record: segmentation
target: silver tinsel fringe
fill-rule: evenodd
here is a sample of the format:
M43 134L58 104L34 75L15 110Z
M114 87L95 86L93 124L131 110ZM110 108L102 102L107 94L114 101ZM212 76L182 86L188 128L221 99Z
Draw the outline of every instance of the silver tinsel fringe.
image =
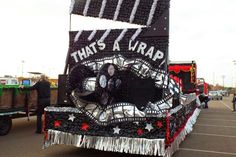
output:
M135 154L148 155L154 155L163 156L165 153L165 139L149 139L139 138L117 137L105 137L81 135L74 135L70 133L63 132L54 130L48 130L48 140L45 141L43 147L44 149L50 146L58 144L72 145L77 147L98 149L98 150L115 152Z
M196 120L201 110L197 108L187 122L185 127L180 133L171 145L165 149L165 139L152 139L138 138L116 137L104 137L94 136L80 135L76 135L69 133L64 132L55 130L48 130L48 138L44 143L43 149L44 147L44 149L50 146L58 144L72 145L77 147L86 148L91 148L106 151L135 154L161 156L167 157L171 157L174 152L178 150L179 146L179 145L185 138L185 136L191 132L194 124L196 123Z
M201 110L197 108L196 108L193 114L188 120L185 126L185 127L179 134L171 145L166 149L164 157L171 157L175 151L176 152L179 148L179 146L182 141L184 141L185 138L187 134L188 134L192 131L193 127L193 126L196 122L197 119L199 115Z

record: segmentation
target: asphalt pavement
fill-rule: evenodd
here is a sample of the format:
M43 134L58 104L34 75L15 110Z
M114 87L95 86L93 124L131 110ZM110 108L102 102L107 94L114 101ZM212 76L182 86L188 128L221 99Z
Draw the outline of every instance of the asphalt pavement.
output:
M180 146L180 150L175 153L172 157L227 157L236 156L236 151L235 147L236 143L236 113L232 111L232 97L223 97L223 101L217 100L213 100L209 102L209 109L203 109L201 112L196 124L195 125L192 133L187 136Z
M222 101L209 101L209 109L203 109L195 125L192 133L187 136L185 140L181 143L180 148L172 157L230 157L236 156L236 113L232 112L232 108L231 97L224 97ZM21 118L13 120L13 126L9 134L5 136L0 136L0 157L96 157L100 156L107 157L113 156L111 157L136 157L141 155L134 155L119 153L115 153L84 149L77 148L73 146L66 146L62 145L52 146L44 150L42 149L43 143L43 134L34 134L36 123L36 117L31 117L30 121L27 121L27 118Z

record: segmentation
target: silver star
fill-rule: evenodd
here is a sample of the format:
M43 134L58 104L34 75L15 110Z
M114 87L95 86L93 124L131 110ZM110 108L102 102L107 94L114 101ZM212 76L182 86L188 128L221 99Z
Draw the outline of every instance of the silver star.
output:
M146 129L150 132L153 128L152 124L146 124L145 130Z
M113 134L119 134L120 129L121 130L117 125L116 128L113 128L114 131Z
M73 122L76 117L75 118L74 114L70 114L68 120L71 120Z

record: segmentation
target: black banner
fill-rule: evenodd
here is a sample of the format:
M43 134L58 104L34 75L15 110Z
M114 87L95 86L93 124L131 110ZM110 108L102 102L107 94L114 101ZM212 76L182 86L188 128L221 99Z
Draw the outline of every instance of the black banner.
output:
M142 28L140 35L133 40L134 36L138 29L124 29L118 30L120 29L112 30L97 30L94 38L89 41L91 34L94 32L92 31L70 32L70 64L75 65L76 63L80 63L84 61L107 57L120 54L128 59L133 58L141 58L149 63L156 68L166 70L165 67L168 50L168 37L143 37L148 28Z
M164 11L169 8L169 0L74 0L71 6L71 14L76 14L86 16L102 18L108 19L116 21L120 21L125 22L137 24L150 26L151 25L160 18Z

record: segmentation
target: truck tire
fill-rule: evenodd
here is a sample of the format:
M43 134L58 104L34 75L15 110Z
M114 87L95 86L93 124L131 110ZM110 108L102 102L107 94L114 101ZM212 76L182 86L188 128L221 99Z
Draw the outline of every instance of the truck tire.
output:
M9 132L12 126L12 120L10 116L0 116L0 136L7 135Z

